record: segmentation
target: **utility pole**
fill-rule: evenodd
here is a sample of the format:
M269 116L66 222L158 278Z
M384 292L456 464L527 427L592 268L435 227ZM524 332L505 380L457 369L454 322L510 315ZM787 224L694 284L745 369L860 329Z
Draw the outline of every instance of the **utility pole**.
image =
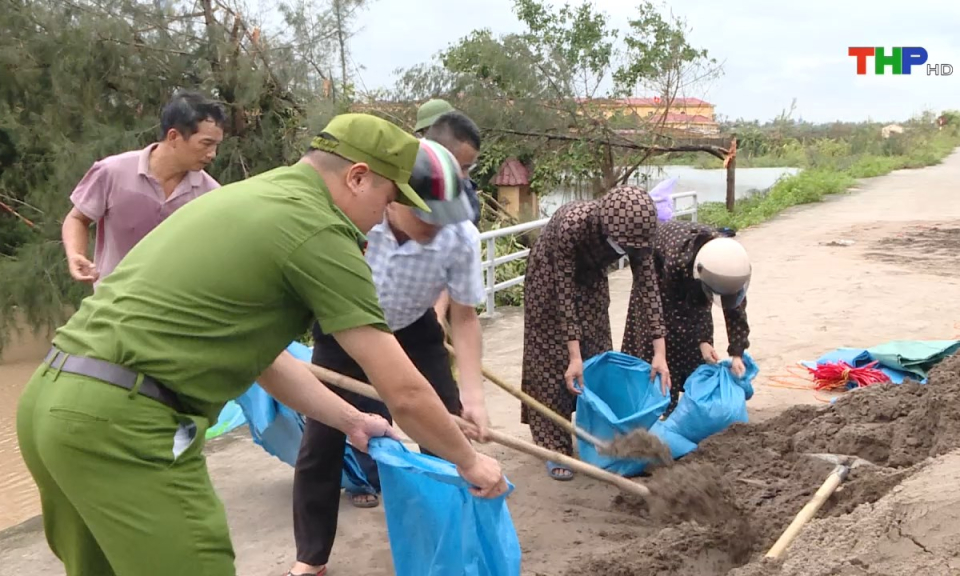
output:
M346 90L347 80L346 49L346 40L344 32L343 14L342 13L344 0L334 0L334 7L337 26L337 33L340 52L342 83L341 94Z

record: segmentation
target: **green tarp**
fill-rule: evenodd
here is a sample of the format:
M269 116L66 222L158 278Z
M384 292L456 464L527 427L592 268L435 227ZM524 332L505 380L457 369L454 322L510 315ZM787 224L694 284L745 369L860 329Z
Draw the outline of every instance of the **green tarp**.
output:
M942 360L960 350L960 340L938 340L918 341L912 340L910 341L893 341L868 349L869 354L883 366L917 375L921 380L926 379L930 369Z

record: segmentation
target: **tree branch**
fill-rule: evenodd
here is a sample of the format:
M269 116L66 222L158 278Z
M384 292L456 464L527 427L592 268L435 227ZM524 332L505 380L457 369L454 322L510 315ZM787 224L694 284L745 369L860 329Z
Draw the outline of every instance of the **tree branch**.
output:
M727 156L728 150L718 146L700 145L684 145L672 146L644 145L630 142L625 139L621 139L617 142L608 139L524 131L496 128L483 127L483 131L528 137L571 142L586 142L608 146L634 150L652 152L652 155L679 152L704 152L712 155L722 160Z
M18 212L4 202L0 201L0 208L7 212L8 212L32 228L35 228L35 224L33 222L19 214Z

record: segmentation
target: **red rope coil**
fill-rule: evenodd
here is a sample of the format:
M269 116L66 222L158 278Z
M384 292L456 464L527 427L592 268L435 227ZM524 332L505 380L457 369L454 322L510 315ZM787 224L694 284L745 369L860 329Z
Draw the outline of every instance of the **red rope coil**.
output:
M889 377L881 371L874 368L879 362L874 361L862 367L854 367L843 361L820 364L813 368L806 368L813 376L815 390L834 390L842 388L857 388L890 381Z

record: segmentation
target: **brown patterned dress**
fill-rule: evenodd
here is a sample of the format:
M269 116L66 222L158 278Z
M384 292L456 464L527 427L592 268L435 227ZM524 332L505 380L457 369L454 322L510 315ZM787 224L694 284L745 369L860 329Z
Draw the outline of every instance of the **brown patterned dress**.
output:
M677 220L660 223L657 229L654 251L654 260L667 328L665 337L667 361L672 380L671 401L667 414L674 409L686 380L703 361L699 347L702 342L713 344L714 327L711 306L698 281L693 278L693 265L697 252L708 241L722 235L717 229L701 224ZM660 334L649 330L651 323L646 320L647 304L631 293L624 338L621 351L651 362L653 353L652 342ZM745 298L738 308L723 311L729 343L727 354L740 357L749 346L749 330Z
M663 334L661 305L653 263L652 244L657 224L656 209L653 201L644 190L632 187L621 187L611 191L599 200L570 202L560 207L553 215L530 252L524 285L524 337L522 390L561 415L570 418L575 408L576 397L567 390L564 377L569 363L567 342L578 340L583 360L612 349L611 327L608 312L610 300L607 272L620 256L609 242L608 237L630 253L634 274L631 302L635 299L647 318L651 318L649 334ZM521 404L521 422L530 426L533 438L537 445L572 456L572 436L536 411Z

